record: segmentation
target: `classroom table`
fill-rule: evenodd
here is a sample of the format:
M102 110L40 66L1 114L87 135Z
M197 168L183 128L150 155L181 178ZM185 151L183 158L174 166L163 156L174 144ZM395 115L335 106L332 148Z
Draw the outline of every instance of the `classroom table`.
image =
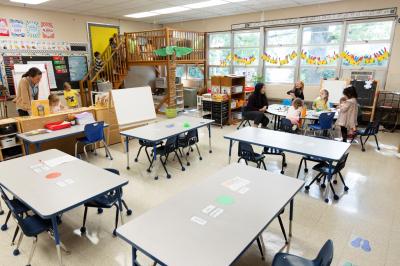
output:
M229 163L231 160L233 141L239 141L263 147L275 148L280 150L305 156L308 156L325 161L332 167L333 163L339 161L349 148L351 144L349 143L342 142L319 138L307 136L272 130L252 127L246 127L226 135L223 138L230 140L229 149ZM301 166L300 163L296 177L298 178ZM327 180L331 180L332 176L330 173Z
M36 152L42 151L41 150L41 143L47 142L68 137L74 135L76 135L84 133L84 131L85 125L76 125L69 128L68 128L52 131L48 130L48 132L34 135L29 135L28 132L17 134L18 139L19 137L23 141L25 148L25 152L28 156L29 152L29 145L31 144L35 145ZM109 126L108 124L104 123L105 128Z
M280 118L282 117L286 117L286 116L289 106L287 106L279 104L273 104L269 106L268 105L267 113L271 114L273 116L274 126L274 130L277 130L279 127ZM319 115L324 112L335 112L334 120L335 118L335 121L338 117L338 112L336 109L332 109L332 111L324 111L318 112L315 110L307 110L306 116L305 117L301 117L301 119L308 120L312 120L314 121L319 119Z
M255 240L280 213L283 208L288 204L290 205L289 221L289 236L292 236L291 224L293 219L294 197L302 187L304 182L296 179L240 164L230 164L199 183L181 192L163 203L117 229L117 236L129 243L132 247L132 265L140 265L137 261L137 251L142 252L160 265L189 266L207 265L220 266L231 265Z
M171 137L185 133L193 129L196 129L207 126L209 135L209 153L212 153L211 144L211 124L215 121L213 120L200 118L189 116L182 115L172 119L165 120L155 123L121 132L120 134L125 137L125 141L127 157L127 169L130 170L129 163L129 140L133 138L150 142L154 143L153 152L153 157L155 162L157 156L156 152L157 142L164 140Z
M53 228L59 264L62 265L62 260L60 248L60 238L57 225L57 216L65 212L81 205L104 193L120 188L128 183L127 179L114 174L110 172L72 156L58 150L53 149L6 161L0 163L0 185L30 208L35 213L44 219L51 219ZM45 177L50 173L60 173L61 176L54 178ZM119 194L119 206L122 210L121 196Z

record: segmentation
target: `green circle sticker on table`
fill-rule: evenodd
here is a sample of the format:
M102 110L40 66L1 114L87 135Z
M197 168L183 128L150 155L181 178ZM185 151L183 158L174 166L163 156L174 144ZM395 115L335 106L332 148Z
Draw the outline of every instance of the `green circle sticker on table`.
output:
M185 128L189 128L190 126L191 125L187 122L184 122L183 127Z
M216 202L222 205L230 205L234 203L234 198L230 196L226 195L222 195L218 197L217 196Z

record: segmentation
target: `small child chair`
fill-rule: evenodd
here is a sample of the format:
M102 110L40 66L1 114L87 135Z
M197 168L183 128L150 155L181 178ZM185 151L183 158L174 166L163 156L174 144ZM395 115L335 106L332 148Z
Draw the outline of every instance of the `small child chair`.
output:
M309 126L308 128L314 132L314 136L316 131L322 132L329 132L330 137L332 134L333 123L335 114L335 112L324 112L319 115L319 118L318 123L310 125Z

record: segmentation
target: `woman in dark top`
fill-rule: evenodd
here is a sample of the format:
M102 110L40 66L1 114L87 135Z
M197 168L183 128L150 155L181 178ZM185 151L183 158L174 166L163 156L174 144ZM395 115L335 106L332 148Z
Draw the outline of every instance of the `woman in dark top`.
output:
M261 122L262 128L266 128L269 122L269 119L265 116L264 112L265 113L268 107L268 101L266 95L265 96L266 89L265 85L262 83L257 83L255 87L255 91L250 95L249 99L244 111L244 116L246 119L253 120L255 125L253 126L258 127Z
M304 100L304 82L302 81L298 81L297 83L296 81L294 88L291 90L286 93L291 96L293 100L297 98Z

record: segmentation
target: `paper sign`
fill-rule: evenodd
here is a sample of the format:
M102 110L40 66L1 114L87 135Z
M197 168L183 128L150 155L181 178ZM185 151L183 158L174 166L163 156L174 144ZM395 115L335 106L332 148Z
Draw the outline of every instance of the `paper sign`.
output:
M73 179L69 178L65 180L65 183L70 184L68 185L75 183L75 181Z
M61 187L65 187L66 185L64 182L60 181L61 182L57 182L56 184Z
M51 167L55 167L62 164L76 160L77 160L77 158L69 155L64 155L66 156L56 157L56 158L45 161L44 162L47 166Z
M35 172L38 173L41 173L49 170L51 169L47 166L41 163L39 164L37 164L29 167Z
M244 187L240 189L239 188L238 193L243 194L244 194L251 189L247 188L249 187Z
M53 23L49 22L41 22L41 28L42 38L47 39L54 39L55 37L55 35Z
M24 21L16 19L11 19L9 20L10 24L10 32L12 37L25 37L25 28Z
M235 178L224 181L222 184L224 187L228 188L233 191L237 191L243 187L247 186L250 182L249 180L239 177L235 177Z
M224 210L220 208L218 208L209 213L209 217L210 216L214 218L216 218L221 214L222 214Z
M206 207L202 210L203 213L208 214L209 213L217 207L213 205L210 205Z
M8 37L10 35L7 21L5 18L0 18L0 36L4 37ZM1 46L0 49L2 48Z
M35 21L26 21L26 37L29 38L39 38L40 36L40 29L39 22Z
M207 221L199 217L195 216L194 216L192 217L191 217L190 221L191 219L191 221L200 225L204 225L208 222Z

